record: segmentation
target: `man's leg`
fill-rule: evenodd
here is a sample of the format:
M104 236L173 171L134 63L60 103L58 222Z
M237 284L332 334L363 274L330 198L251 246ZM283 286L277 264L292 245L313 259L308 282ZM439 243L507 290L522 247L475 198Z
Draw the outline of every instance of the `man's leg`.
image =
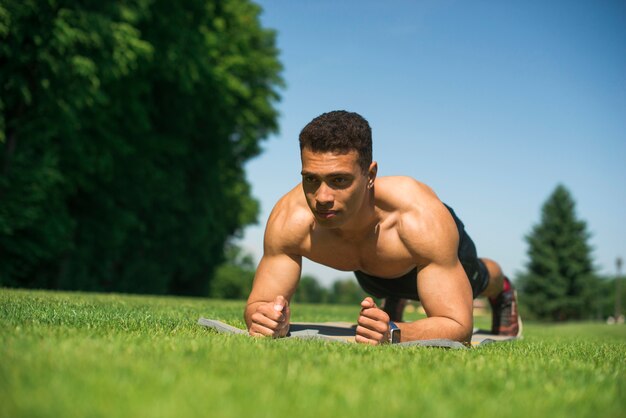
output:
M484 264L487 269L489 277L489 281L487 286L480 296L483 296L489 298L495 298L503 291L504 277L503 273L500 266L495 261L485 258L479 258Z
M510 281L504 276L500 267L497 263L489 259L481 258L489 274L489 281L486 288L480 295L487 297L490 303L492 310L492 333L501 335L520 336L522 329L522 323L518 313L517 294Z

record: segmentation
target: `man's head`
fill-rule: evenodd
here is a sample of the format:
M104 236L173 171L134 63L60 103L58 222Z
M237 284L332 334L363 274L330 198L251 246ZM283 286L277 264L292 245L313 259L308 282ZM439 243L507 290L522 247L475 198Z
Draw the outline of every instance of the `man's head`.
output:
M378 165L372 161L371 140L371 131L367 121L357 114L343 111L336 111L324 114L316 118L303 129L300 136L302 167L302 184L307 203L320 225L328 227L340 227L349 223L355 225L364 220L363 214L367 213L373 203L371 198Z
M359 166L365 175L368 171L372 162L372 142L371 129L367 121L363 117L356 113L341 110L328 112L317 117L304 127L299 136L300 150L307 149L316 153L323 153L330 152L338 154L346 154L353 150L357 152Z

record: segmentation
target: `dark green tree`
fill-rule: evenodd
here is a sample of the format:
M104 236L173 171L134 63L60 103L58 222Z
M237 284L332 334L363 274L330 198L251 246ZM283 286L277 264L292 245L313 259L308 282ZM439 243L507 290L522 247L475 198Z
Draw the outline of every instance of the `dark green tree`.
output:
M216 269L214 277L210 284L210 290L209 295L214 298L225 299L234 299L245 300L249 296L254 278L255 272L255 265L251 256L245 253L238 247L231 245L226 249L226 261Z
M354 304L358 305L367 295L359 285L356 279L348 278L346 279L340 279L333 282L329 295L329 303L342 304Z
M327 301L328 297L328 290L324 288L314 276L308 275L303 275L300 280L296 291L293 298L294 302L311 303L323 303Z
M189 294L205 295L215 267L223 261L223 244L256 219L257 203L251 196L242 165L260 152L259 142L277 129L277 90L282 84L274 32L260 27L259 7L247 0L210 1L206 0L62 1L2 0L0 10L0 285L110 291Z
M540 223L534 226L526 239L529 244L527 270L519 280L523 303L533 315L540 319L559 321L594 317L594 299L597 283L591 257L591 249L588 244L589 234L586 229L586 223L577 218L574 201L569 191L559 184L543 206Z
M618 286L616 286L616 281L621 279L621 286L619 286L620 293L619 297L621 302L622 312L626 304L626 285L624 285L626 281L624 277L601 277L598 283L595 306L597 319L605 320L609 317L614 317Z

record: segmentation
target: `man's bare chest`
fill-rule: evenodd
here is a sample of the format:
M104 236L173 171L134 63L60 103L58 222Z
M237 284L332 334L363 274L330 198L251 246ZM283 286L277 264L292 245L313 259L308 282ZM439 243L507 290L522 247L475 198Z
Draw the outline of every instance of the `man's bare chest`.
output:
M348 240L321 234L311 236L310 244L303 255L313 261L343 271L363 271L373 276L393 278L400 276L415 267L415 260L397 235L392 233L375 233L361 239Z

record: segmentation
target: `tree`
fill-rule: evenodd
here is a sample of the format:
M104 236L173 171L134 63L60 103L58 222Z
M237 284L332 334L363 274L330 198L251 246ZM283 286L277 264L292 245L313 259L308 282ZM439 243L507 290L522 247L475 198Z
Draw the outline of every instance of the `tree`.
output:
M274 32L259 26L259 7L246 0L213 1L205 0L146 0L98 2L7 0L0 3L0 254L0 285L68 289L205 295L215 267L223 261L223 245L246 225L255 222L258 208L245 178L244 163L260 152L259 142L277 129L277 90L282 84Z
M255 273L255 265L252 257L248 254L243 253L241 249L231 244L226 252L226 261L217 268L213 279L210 284L210 296L214 298L227 299L246 299L250 293Z
M596 316L599 319L606 319L615 315L615 307L617 295L617 290L616 281L620 279L623 285L625 278L623 277L618 277L615 276L611 277L600 277L596 294L596 304L595 302ZM620 293L619 297L621 302L621 306L626 306L626 286L619 286Z
M577 219L575 211L575 203L569 191L563 185L558 185L542 207L542 214L540 224L534 226L531 232L526 238L529 245L527 271L519 280L520 288L525 306L538 318L559 321L592 317L596 314L594 310L593 296L597 282L594 273L591 256L591 249L587 242L589 237L584 221Z
M303 275L300 279L299 283L293 298L294 302L305 303L323 303L327 301L328 297L328 290L322 286L314 276L308 275Z
M367 295L357 283L356 279L348 278L334 281L329 295L329 303L342 304L354 304L358 305Z

